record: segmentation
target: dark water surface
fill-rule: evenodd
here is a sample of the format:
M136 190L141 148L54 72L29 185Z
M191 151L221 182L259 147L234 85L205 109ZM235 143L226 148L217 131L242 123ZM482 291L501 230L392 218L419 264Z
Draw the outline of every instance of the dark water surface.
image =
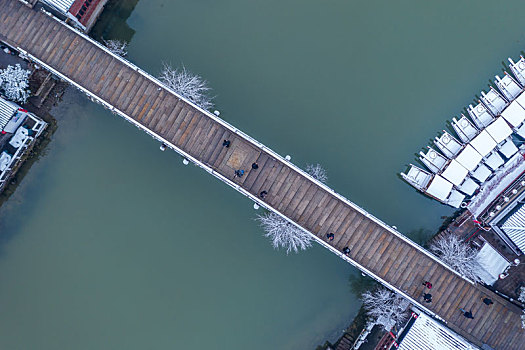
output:
M43 159L35 164L12 198L0 211L0 348L13 349L310 349L327 338L335 339L361 306L349 279L356 279L359 273L319 246L294 256L273 250L252 219L256 216L249 201L194 166L184 166L174 152L160 152L156 141L71 90L54 113L59 120L59 128ZM370 1L366 2L295 0L283 1L121 0L108 11L96 33L107 38L131 39L129 59L155 75L161 70L162 61L184 66L210 80L222 117L282 154L290 154L299 166L318 161L329 171L329 185L420 243L426 240L452 210L420 195L396 176L420 149L498 73L506 56L517 56L525 46L522 22L525 4L519 1L505 1L504 6L488 1Z

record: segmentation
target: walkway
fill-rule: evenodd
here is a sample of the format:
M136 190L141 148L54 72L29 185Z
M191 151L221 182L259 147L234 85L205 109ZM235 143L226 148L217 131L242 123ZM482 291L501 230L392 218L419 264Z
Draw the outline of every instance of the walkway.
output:
M58 75L110 109L248 197L287 218L312 233L319 243L382 283L404 295L426 312L445 320L451 328L477 345L485 343L496 349L518 349L525 344L525 331L520 328L520 308L481 287L472 284L446 267L425 250L329 188L314 180L298 168L255 140L210 113L202 110L177 96L136 66L110 53L97 43L46 14L31 9L16 0L0 0L0 39L26 52L28 57ZM424 289L423 280L433 281L433 303L423 305L420 297ZM462 307L473 311L474 320L467 319L457 310ZM334 241L327 243L324 236L329 232L336 232ZM494 300L494 305L486 306L480 300L487 296ZM347 245L352 250L348 258L339 252ZM235 177L233 172L238 169L246 169L243 178ZM262 204L258 195L263 189L269 193ZM232 141L230 147L221 147L225 139ZM256 161L260 167L252 171L251 164Z

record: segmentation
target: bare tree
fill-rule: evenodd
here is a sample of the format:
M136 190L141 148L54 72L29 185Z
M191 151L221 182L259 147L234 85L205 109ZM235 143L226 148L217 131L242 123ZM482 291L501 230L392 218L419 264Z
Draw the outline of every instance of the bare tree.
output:
M112 39L109 40L103 40L104 45L112 52L117 55L123 57L124 57L128 54L127 50L128 50L128 42Z
M326 183L328 179L327 172L320 164L314 164L316 165L311 164L307 164L306 168L306 172L317 180L323 183Z
M30 95L29 84L28 78L31 72L27 70L21 68L20 64L16 64L14 67L10 65L5 69L3 70L0 69L0 89L8 99L18 102L22 102L25 103Z
M482 281L476 272L481 268L476 259L476 252L465 243L460 240L456 235L450 234L443 236L431 245L430 250L434 253L444 262L460 274L476 282Z
M280 216L272 212L268 212L262 215L258 215L257 219L264 230L266 237L270 238L272 245L275 249L281 248L286 249L287 254L293 251L296 253L300 250L305 250L309 247L311 247L311 236L305 231L299 228L290 222L284 219Z
M174 69L168 64L164 63L163 69L159 78L165 85L187 99L204 109L208 110L213 107L212 99L214 99L208 95L211 88L208 87L208 82L201 77L186 70L185 67Z
M361 298L367 314L372 320L373 323L383 326L387 331L392 329L395 326L399 326L408 319L408 314L407 309L409 305L408 301L400 295L389 290L383 287L380 287L372 292L368 291L362 294Z

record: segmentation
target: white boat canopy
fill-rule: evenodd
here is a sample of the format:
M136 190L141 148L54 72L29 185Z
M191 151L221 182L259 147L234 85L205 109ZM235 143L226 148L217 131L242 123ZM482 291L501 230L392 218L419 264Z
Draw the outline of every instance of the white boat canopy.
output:
M506 71L502 79L497 74L495 77L495 83L498 88L507 99L507 100L512 101L522 92L522 88Z
M467 110L470 116L476 125L479 129L482 129L489 125L494 119L494 118L486 108L480 101L474 108L470 104Z
M512 135L512 130L507 123L504 118L499 117L490 125L485 129L495 141L499 144Z
M435 173L440 172L445 166L448 161L448 159L435 150L429 147L429 148L426 154L420 151L420 156L419 158L428 169Z
M443 130L443 134L439 137L435 138L434 142L438 148L442 151L444 155L451 159L455 157L462 149L462 145L460 142L447 132Z
M471 172L471 175L480 182L483 183L490 177L492 173L490 169L486 166L484 164L480 164L475 170Z
M508 102L491 86L488 94L483 91L481 93L481 100L487 107L495 116L500 115L501 111L503 111L508 104Z
M457 161L464 167L469 171L473 171L478 165L482 160L483 157L470 145L466 145L464 149L462 151L456 158Z
M462 117L458 120L454 117L452 120L452 126L457 134L464 143L467 143L473 139L480 131L469 121L467 117L462 114ZM524 112L525 114L525 109Z
M463 166L454 159L453 158L448 165L442 173L441 176L456 186L460 186L468 174L468 170L463 167Z
M508 58L508 59L510 63L509 67L514 75L521 84L522 86L525 85L525 59L521 56L519 61L515 63L511 58Z
M510 239L519 249L521 251L525 253L525 206L523 205L519 209L506 220L501 227L501 228Z
M499 147L499 152L500 152L508 159L510 159L517 151L518 153L518 149L510 137L504 141Z
M514 100L519 103L521 107L525 109L525 92L521 94Z
M514 127L518 127L525 119L525 108L521 106L518 102L519 101L513 101L501 114L502 117Z
M486 156L484 161L486 165L488 165L491 169L495 170L502 166L504 163L504 161L497 151L493 151L487 158Z
M453 188L453 184L448 181L439 175L435 175L425 192L430 195L441 201L445 202L447 199Z
M469 196L472 196L473 194L480 186L469 177L467 177L460 186L456 187L463 193Z
M459 208L465 198L465 195L453 189L450 193L448 197L444 202L446 204L456 208Z
M470 143L471 146L483 157L484 157L490 153L497 145L495 141L486 130L481 131L479 135L474 138Z
M499 279L499 275L504 272L510 264L508 260L507 260L489 244L485 242L479 252L477 253L475 258L479 265L475 272L481 279L484 283L488 285L492 285Z

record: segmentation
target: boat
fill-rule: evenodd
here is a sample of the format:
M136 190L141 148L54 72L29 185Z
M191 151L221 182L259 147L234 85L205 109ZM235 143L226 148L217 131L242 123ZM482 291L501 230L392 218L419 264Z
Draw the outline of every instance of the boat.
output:
M490 111L494 116L499 116L501 112L508 106L509 102L495 89L491 86L488 93L482 91L480 100Z
M435 144L438 148L447 158L451 159L455 157L459 153L463 147L463 144L460 142L450 134L447 131L443 130L443 134L441 136L434 139Z
M523 56L520 56L520 60L518 62L514 62L511 58L508 58L508 59L510 63L509 67L511 71L522 86L525 86L525 60Z
M523 87L511 76L505 71L502 79L497 74L495 77L495 83L498 88L502 93L508 101L512 101L518 96L522 93Z
M478 103L474 108L471 104L467 109L468 113L471 118L479 129L483 129L493 122L494 118L487 108L479 100Z
M417 189L429 196L443 203L454 207L458 209L466 196L453 188L453 184L439 175L430 173L414 165L410 164L409 170L406 174L401 172L401 175L405 180Z
M419 159L430 172L410 164L409 172L400 174L410 184L427 195L451 206L458 207L465 198L469 201L479 197L478 189L497 174L508 168L509 163L520 152L514 141L520 138L525 140L525 59L522 55L516 63L509 57L511 75L505 71L503 77L496 75L494 82L498 90L491 85L487 92L481 90L481 96L476 105L469 104L466 115L462 113L460 118L452 117L451 126L458 138L445 130L432 141L436 148L428 147L427 152L419 151Z
M419 152L420 156L419 158L423 163L426 167L434 173L438 173L442 171L448 163L450 159L448 159L435 150L429 147L427 153Z
M479 134L479 130L473 124L463 113L461 117L458 121L454 116L451 123L454 130L461 140L462 142L466 143L470 142L473 138Z

